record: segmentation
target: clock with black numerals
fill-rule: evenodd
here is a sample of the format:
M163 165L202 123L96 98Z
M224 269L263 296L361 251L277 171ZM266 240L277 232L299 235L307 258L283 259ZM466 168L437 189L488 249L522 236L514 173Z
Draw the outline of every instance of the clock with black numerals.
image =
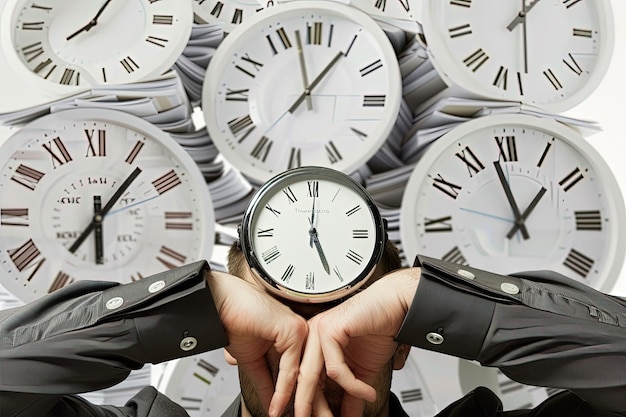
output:
M193 9L195 16L195 20L200 23L217 24L221 24L226 33L230 32L241 23L266 7L272 6L275 2L274 0L228 0L224 1L216 0L193 0Z
M616 281L623 262L626 240L623 233L626 217L623 197L616 179L600 155L577 130L549 118L517 114L483 116L461 124L440 138L424 152L411 175L404 192L400 217L402 246L408 255L423 254L504 274L532 270L552 270L608 292Z
M73 109L47 115L33 121L16 131L0 148L0 267L3 286L22 300L29 301L78 280L88 279L129 282L200 259L210 259L213 244L214 214L208 190L200 171L191 158L169 135L142 119L119 111L100 109Z

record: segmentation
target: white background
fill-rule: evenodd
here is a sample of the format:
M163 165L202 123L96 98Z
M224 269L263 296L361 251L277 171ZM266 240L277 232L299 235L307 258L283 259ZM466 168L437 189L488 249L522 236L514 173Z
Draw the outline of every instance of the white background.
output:
M595 92L584 102L565 114L575 117L597 121L601 124L603 131L590 137L589 140L605 159L619 182L623 194L626 195L626 26L620 24L626 20L626 0L612 0L612 5L615 18L615 47L613 59L608 72L603 82ZM12 80L12 76L0 55L0 112L19 108L19 103L30 101L22 89L16 91ZM622 268L620 277L612 293L626 296L626 268ZM9 134L8 128L0 127L0 145ZM4 4L6 0L0 0L0 10Z

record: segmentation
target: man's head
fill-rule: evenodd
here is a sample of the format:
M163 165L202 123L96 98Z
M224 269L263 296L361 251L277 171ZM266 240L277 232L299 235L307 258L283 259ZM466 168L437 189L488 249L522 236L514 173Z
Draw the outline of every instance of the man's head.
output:
M375 384L378 395L375 403L367 404L364 416L387 416L389 395L392 371L403 367L409 352L409 346L399 345L394 355L385 368L379 375ZM401 267L401 261L396 247L393 243L388 242L381 258L368 282L363 285L362 290L386 274ZM261 287L261 283L256 280L249 268L244 255L236 243L231 246L228 256L228 272ZM263 408L250 378L240 369L240 382L244 404L252 417L265 416ZM283 303L287 305L295 312L307 319L333 306L314 304L306 304L280 299ZM334 414L338 416L340 404L343 393L342 389L331 380L327 380L324 389L325 396ZM279 356L273 349L266 357L270 369L276 379L278 368ZM290 407L285 411L284 416L291 416L294 411ZM228 358L230 363L234 363L233 358Z

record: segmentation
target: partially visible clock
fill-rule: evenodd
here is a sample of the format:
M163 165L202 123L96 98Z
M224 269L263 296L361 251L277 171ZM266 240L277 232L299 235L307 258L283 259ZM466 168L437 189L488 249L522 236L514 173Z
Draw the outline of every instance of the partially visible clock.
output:
M408 258L419 253L501 273L508 273L542 269L553 270L605 291L610 291L616 280L624 258L626 217L623 197L617 182L605 161L583 136L573 129L552 119L519 114L483 116L462 124L440 138L426 150L417 163L405 189L400 215L401 242Z
M14 133L0 148L0 267L3 286L23 300L31 300L77 280L92 279L128 282L199 259L209 259L213 247L214 213L208 190L200 171L191 158L169 135L142 119L122 112L102 109L74 109L51 114L37 119Z
M421 24L430 60L446 84L459 87L481 97L524 102L556 112L570 109L583 100L595 89L607 71L612 55L615 37L612 12L609 0L528 0L520 1L484 0L424 0Z
M240 24L259 11L274 4L275 0L226 0L222 1L218 0L193 0L193 9L196 19L199 23L222 24L225 32L229 33Z
M51 92L63 93L81 87L104 84L118 84L141 81L158 76L170 69L183 50L189 38L193 22L192 1L166 0L100 0L92 2L65 0L9 0L4 10L0 27L5 54L19 75L25 76L24 82L35 82Z
M203 89L202 105L208 130L213 140L226 159L252 181L259 184L287 169L308 165L327 166L349 174L367 162L384 143L398 118L401 100L401 76L397 59L389 40L379 25L369 16L356 8L330 1L295 1L266 8L240 25L220 44L208 68Z

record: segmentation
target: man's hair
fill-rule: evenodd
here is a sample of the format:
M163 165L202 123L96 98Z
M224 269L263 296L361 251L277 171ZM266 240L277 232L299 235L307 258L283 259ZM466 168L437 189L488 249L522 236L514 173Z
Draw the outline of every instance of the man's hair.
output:
M380 260L373 275L374 279L370 278L370 282L366 284L367 286L377 279L392 271L402 267L401 258L400 258L398 249L394 243L388 240ZM248 268L245 257L238 244L238 242L234 242L229 250L227 258L227 268L229 273L239 277L243 277Z

